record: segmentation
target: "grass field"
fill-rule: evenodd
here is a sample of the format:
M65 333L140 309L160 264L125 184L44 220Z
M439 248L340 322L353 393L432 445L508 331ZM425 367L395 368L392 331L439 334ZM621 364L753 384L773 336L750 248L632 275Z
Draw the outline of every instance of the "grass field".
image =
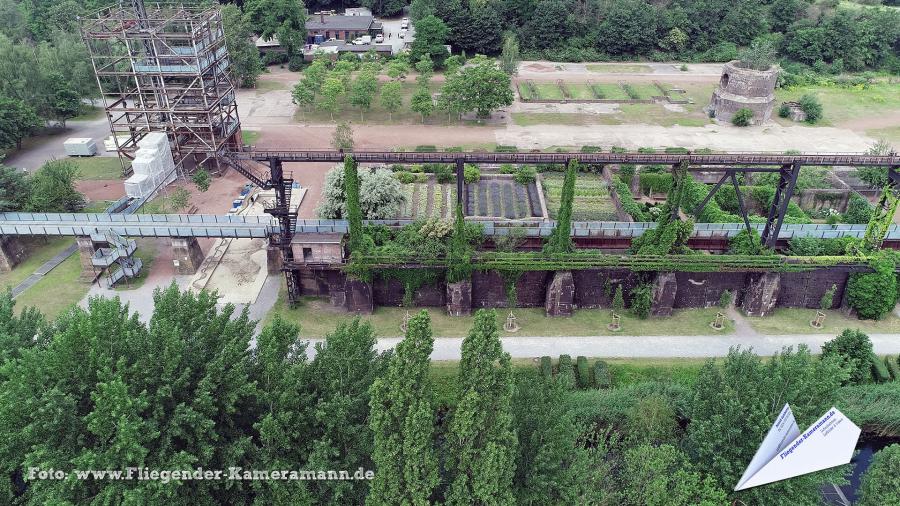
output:
M894 127L867 130L866 134L871 137L885 140L892 144L895 149L900 149L900 126Z
M630 98L623 88L618 83L594 83L593 87L598 96L606 100L627 100Z
M81 265L79 254L72 255L40 280L33 286L21 294L16 300L16 308L19 312L23 307L35 307L39 310L49 319L55 318L59 313L80 301L88 293L89 285L80 281Z
M537 96L536 98L544 100L561 100L565 98L559 86L555 82L545 83L535 82L534 86Z
M79 179L84 180L103 180L120 179L122 175L122 167L118 157L106 157L94 156L92 157L70 157L63 159L77 166L79 170Z
M250 145L256 144L259 140L261 136L261 132L257 131L247 130L242 130L241 134L242 136L242 142L245 144L252 144Z
M639 64L588 64L586 67L588 71L600 73L640 73L649 72L653 69L647 65Z
M636 124L640 123L658 125L667 127L678 125L683 126L697 127L712 123L710 119L702 113L678 112L668 110L659 104L622 104L616 116L623 124Z
M571 318L546 318L543 308L517 308L513 310L521 329L516 335L529 336L549 336L636 335L703 335L715 332L709 327L718 309L703 309L677 310L670 318L640 320L624 313L621 318L622 331L617 333L610 332L605 326L611 321L609 310L597 309L584 309L576 311ZM324 337L339 321L348 321L354 317L340 308L333 307L327 299L305 298L296 309L287 308L285 290L282 286L276 304L263 320L265 324L277 314L288 320L301 325L301 336L312 338ZM401 335L400 325L406 312L415 313L423 308L378 307L372 315L364 315L363 318L372 324L377 335L385 337L396 337ZM435 337L461 337L466 336L473 322L473 317L450 317L443 308L427 308L432 320L432 326ZM500 324L505 321L509 309L497 309ZM729 321L721 334L728 334L734 331L733 322Z
M816 317L816 309L777 308L772 315L764 317L748 317L747 319L756 331L766 334L800 334L809 333L838 335L845 328L856 328L869 333L883 333L900 335L900 318L890 313L884 320L861 320L844 316L839 310L825 311L826 315L822 328L818 329L811 327L810 322Z
M871 117L876 117L900 111L900 88L897 84L880 83L871 85L867 89L830 86L812 86L796 87L788 89L776 89L776 108L783 101L797 101L805 94L813 94L819 99L823 107L823 118L815 125L822 126L840 125L842 122ZM789 120L779 118L773 113L773 118L783 124L794 124Z
M581 83L566 83L565 85L569 93L573 99L580 99L591 100L596 98L594 94L589 85Z
M37 243L35 248L31 251L27 258L10 272L0 272L0 290L4 290L16 286L29 276L42 265L69 246L74 241L70 238L55 237L49 238L43 244Z
M572 125L576 126L591 125L615 125L622 124L622 121L609 114L599 115L560 113L543 113L521 112L514 112L510 114L513 121L517 126L550 125Z

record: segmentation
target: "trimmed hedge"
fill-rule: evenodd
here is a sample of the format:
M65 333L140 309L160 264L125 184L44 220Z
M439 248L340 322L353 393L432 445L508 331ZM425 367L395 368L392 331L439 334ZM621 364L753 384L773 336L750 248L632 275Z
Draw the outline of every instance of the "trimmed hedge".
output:
M414 151L417 152L437 152L437 147L433 145L419 145L415 147Z
M564 386L566 388L573 389L576 384L575 374L571 356L567 354L562 354L559 358L557 376L557 382Z
M619 199L623 210L632 217L635 221L640 222L647 221L647 217L640 204L635 201L634 197L629 188L620 178L613 178L613 183L610 187L611 191L615 192Z
M672 188L674 180L671 174L665 173L647 173L641 172L639 177L641 193L646 194L651 192L656 193L668 193Z
M576 363L577 383L579 388L585 389L593 386L591 379L590 369L586 356L578 356L576 359Z
M506 145L497 145L495 149L495 152L502 153L513 153L518 152L518 148L516 146Z
M541 374L544 378L548 379L552 379L553 374L552 367L552 361L551 357L547 356L542 356L540 359L540 368Z
M594 379L596 387L601 389L610 388L612 383L610 370L608 364L602 360L597 360L594 365Z
M870 359L872 376L875 383L885 383L891 381L891 376L884 361L880 359L876 354L872 354Z

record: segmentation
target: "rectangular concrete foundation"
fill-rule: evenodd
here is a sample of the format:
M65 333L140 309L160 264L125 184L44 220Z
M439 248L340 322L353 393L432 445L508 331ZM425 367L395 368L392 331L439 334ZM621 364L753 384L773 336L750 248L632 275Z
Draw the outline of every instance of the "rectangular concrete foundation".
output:
M176 274L183 275L188 275L196 273L204 258L202 251L199 246L197 239L193 237L173 237L171 241L173 249L173 262Z

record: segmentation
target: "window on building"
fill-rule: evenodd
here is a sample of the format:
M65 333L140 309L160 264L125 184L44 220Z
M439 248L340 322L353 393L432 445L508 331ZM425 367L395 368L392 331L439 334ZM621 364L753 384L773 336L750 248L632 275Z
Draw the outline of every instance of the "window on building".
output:
M313 256L311 248L304 247L302 250L303 256L304 261L308 261L312 259Z

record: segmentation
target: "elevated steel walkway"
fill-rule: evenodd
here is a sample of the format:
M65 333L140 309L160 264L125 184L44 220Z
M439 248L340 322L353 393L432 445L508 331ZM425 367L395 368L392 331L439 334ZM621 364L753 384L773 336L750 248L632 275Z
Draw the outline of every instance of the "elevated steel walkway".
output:
M275 229L273 221L269 216L195 215L169 214L137 214L133 215L92 213L0 213L0 235L88 236L109 231L128 237L202 237L225 238L267 238Z

